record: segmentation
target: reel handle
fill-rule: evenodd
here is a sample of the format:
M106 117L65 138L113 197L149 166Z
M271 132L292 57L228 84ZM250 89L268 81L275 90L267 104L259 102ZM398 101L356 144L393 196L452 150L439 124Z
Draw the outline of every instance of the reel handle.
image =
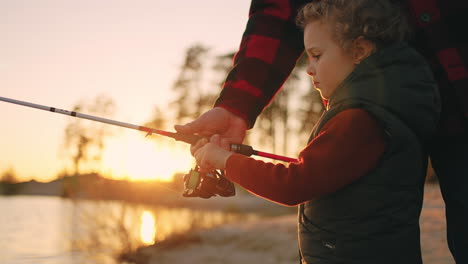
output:
M235 189L234 184L224 177L223 172L216 171L204 172L200 172L198 166L194 167L196 168L190 170L189 173L184 176L184 188L183 197L198 197L202 198L207 199L213 196L229 197L235 195Z

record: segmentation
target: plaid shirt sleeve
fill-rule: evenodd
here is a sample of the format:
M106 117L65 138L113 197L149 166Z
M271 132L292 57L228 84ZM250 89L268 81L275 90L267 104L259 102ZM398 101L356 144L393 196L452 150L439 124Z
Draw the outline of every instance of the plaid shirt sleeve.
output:
M464 0L410 0L406 2L409 13L409 19L415 30L413 46L421 52L430 62L439 85L442 102L442 108L439 134L444 135L450 135L463 133L467 133L468 107L468 34L466 30L466 17L468 13L468 1Z
M302 30L296 26L295 20L298 9L310 1L300 0L252 0L247 25L239 49L234 58L234 65L227 77L215 106L220 106L240 116L246 120L249 128L253 127L257 117L270 102L281 87L291 72L304 49L303 43Z

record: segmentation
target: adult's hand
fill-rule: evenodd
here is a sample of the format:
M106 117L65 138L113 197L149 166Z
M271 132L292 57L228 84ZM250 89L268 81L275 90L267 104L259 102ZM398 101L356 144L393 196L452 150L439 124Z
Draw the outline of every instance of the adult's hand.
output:
M230 150L230 143L242 143L247 130L247 125L244 119L236 115L221 107L216 107L210 110L209 110L193 121L183 125L174 125L177 132L188 134L196 134L207 137L210 137L215 134L219 134L220 140L219 145L226 150Z

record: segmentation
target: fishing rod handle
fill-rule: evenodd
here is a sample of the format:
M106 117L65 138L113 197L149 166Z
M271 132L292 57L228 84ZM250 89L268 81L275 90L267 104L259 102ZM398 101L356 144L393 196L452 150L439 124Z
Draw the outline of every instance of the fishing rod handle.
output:
M231 151L247 156L255 155L256 153L252 146L241 144L230 144L230 147Z
M230 150L237 153L248 156L255 155L256 155L256 151L254 150L252 146L241 144L230 144ZM177 133L173 133L175 134L171 135L172 137L179 141L181 141L194 145L198 140L202 139L202 137L197 135L191 134Z
M252 146L248 145L240 144L230 144L230 150L237 153L247 156L255 155L272 159L279 160L287 162L295 162L298 160L292 158L254 150ZM178 133L164 132L165 134L161 133L164 131L158 131L158 133L164 135L169 136L179 141L182 141L193 145L202 138L201 136L190 134Z
M287 162L296 162L299 160L292 158L283 156L264 152L260 151L254 150L252 146L241 144L232 144L230 145L231 151L244 155L249 156L254 155L262 157L264 157L272 159L279 160Z
M191 134L186 134L178 132L176 133L172 133L170 136L177 140L177 141L181 141L194 145L198 140L202 139L202 137L197 135ZM241 144L230 144L230 150L237 153L248 156L254 155L258 152L254 150L252 146Z
M186 134L177 132L170 135L172 137L178 141L182 141L193 145L199 140L203 138L202 137L197 135L191 134ZM237 153L248 156L254 155L258 152L254 150L252 146L241 144L230 144L230 150Z

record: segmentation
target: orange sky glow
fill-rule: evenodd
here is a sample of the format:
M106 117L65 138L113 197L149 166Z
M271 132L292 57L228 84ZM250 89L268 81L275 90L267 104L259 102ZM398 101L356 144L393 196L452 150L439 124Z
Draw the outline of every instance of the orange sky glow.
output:
M0 59L0 96L68 110L80 101L92 100L99 95L106 95L114 100L117 108L115 114L109 118L141 126L151 118L155 106L165 106L174 98L170 88L176 78L187 48L197 43L210 47L212 56L236 50L248 16L249 0L224 1L208 0L193 1L113 0L96 1L92 0L73 1L69 0L0 0ZM65 127L70 117L0 102L0 174L11 168L22 180L50 181L65 169L71 170L69 158L62 151ZM170 140L146 138L144 133L117 127L114 134L108 139L98 171L116 178L128 178L133 180L170 179L173 173L187 171L194 164L187 144ZM206 89L220 90L218 86L212 85Z

